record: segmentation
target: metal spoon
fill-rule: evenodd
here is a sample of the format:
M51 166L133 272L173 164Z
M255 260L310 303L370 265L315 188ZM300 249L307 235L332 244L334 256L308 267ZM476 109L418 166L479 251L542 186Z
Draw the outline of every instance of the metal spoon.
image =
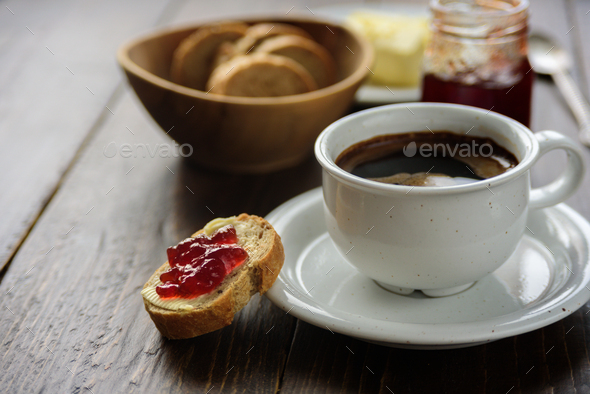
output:
M572 61L566 51L546 37L539 34L532 34L529 38L529 60L535 72L542 74L551 75L554 81L563 95L574 115L579 125L579 138L582 144L590 147L590 105L581 92L572 78L568 71L571 67Z

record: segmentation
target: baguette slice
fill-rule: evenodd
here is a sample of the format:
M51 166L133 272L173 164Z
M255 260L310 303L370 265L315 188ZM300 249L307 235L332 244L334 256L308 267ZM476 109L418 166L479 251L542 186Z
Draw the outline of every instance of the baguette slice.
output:
M319 89L328 86L334 83L336 79L336 67L331 55L324 47L312 40L298 36L292 35L283 35L270 38L261 43L254 51L257 53L267 53L273 55L284 56L293 60L300 64L311 74Z
M244 37L236 41L235 45L236 47L236 55L245 54L253 50L265 40L272 37L283 35L292 35L310 39L313 39L306 31L298 27L289 24L277 23L260 23L249 27L245 33Z
M269 38L284 35L298 36L303 38L312 39L312 37L304 30L298 27L292 25L281 23L260 23L251 26L246 30L244 36L233 42L227 41L220 45L212 63L212 70L221 64L237 56L250 54L257 46Z
M157 269L144 286L142 293L146 310L162 335L170 339L182 339L196 337L222 328L231 324L235 314L243 308L255 293L264 294L274 283L282 267L284 260L284 251L280 237L266 220L260 217L246 214L224 219L215 219L192 236L203 233L208 235L228 224L234 224L238 238L238 244L248 252L248 259L229 273L219 286L210 293L191 299L176 298L172 300L161 300L155 291L155 287L161 284L160 275L170 268L167 262Z
M243 37L247 29L247 25L240 22L221 22L202 27L181 42L174 52L171 67L171 78L173 82L195 89L203 90L206 82L211 70L219 46L226 42L231 42Z
M231 96L260 97L271 97L301 94L317 89L317 85L309 72L302 66L288 57L257 53L252 55L238 56L218 66L211 75L207 83L207 90L213 93Z

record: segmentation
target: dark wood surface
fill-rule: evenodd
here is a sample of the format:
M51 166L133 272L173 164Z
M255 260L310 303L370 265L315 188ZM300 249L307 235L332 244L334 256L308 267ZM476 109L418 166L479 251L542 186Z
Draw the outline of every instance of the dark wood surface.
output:
M264 297L255 297L228 328L191 340L169 341L160 337L145 311L139 292L145 281L165 258L165 249L215 217L245 212L264 215L289 198L320 185L320 168L312 157L297 168L263 176L232 176L204 171L176 158L105 156L107 145L171 143L157 127L122 80L113 57L118 44L155 26L265 13L306 12L329 2L282 2L259 0L201 2L63 2L42 4L7 1L0 11L0 60L4 71L0 76L0 176L3 181L0 203L0 293L0 392L75 393L156 392L241 392L478 393L590 393L590 316L586 305L566 319L539 330L478 347L441 351L410 351L372 345L301 322L273 305ZM575 56L574 76L587 96L590 92L590 1L532 0L532 28L547 30ZM538 79L534 93L532 130L555 129L575 139L577 127L563 99L549 79ZM550 154L533 169L533 184L540 185L557 176L565 159L561 154ZM587 175L581 190L566 202L590 220L590 179Z

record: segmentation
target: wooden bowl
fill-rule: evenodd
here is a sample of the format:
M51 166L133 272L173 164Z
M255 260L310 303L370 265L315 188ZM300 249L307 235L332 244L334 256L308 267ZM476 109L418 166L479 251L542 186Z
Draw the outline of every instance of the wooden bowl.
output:
M118 60L135 92L149 113L165 132L181 144L189 144L194 149L190 158L203 166L229 172L246 173L261 173L274 171L297 165L311 153L315 139L324 128L343 115L351 105L356 91L368 73L373 57L372 48L366 40L340 25L325 21L313 19L272 18L247 20L246 23L273 22L288 23L302 28L331 53L337 66L337 83L309 93L288 96L264 98L237 97L214 94L182 86L171 81L169 73L173 52L181 41L200 27L196 26L164 30L136 39L121 46L118 51ZM186 147L182 150L186 154L190 149Z

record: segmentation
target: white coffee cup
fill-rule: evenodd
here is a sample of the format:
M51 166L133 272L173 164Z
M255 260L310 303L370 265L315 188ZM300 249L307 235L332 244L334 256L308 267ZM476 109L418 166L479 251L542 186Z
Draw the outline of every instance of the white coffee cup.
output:
M524 233L529 209L549 207L565 200L579 187L585 171L581 151L572 140L554 131L544 131L534 134L523 125L503 115L469 106L434 103L413 103L383 106L355 113L333 123L322 132L315 143L315 154L323 169L323 187L326 226L336 247L345 260L386 289L402 294L408 294L417 289L429 296L451 295L469 288L473 283L499 268L516 249ZM379 135L423 131L448 130L472 136L488 137L514 154L520 164L500 175L470 184L439 187L391 185L360 178L338 167L334 162L340 153L352 145ZM568 158L564 172L549 185L531 190L529 170L542 155L554 149L566 150Z

